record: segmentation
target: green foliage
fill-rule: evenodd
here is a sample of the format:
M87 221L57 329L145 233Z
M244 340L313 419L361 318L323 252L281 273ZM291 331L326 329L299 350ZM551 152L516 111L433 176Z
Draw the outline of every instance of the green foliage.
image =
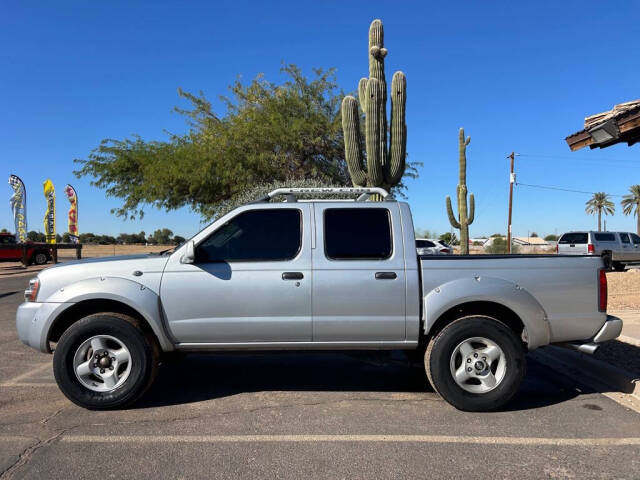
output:
M168 245L173 243L173 233L169 228L159 229L155 230L153 234L148 237L148 243L155 244L164 245Z
M538 237L539 235L535 232L531 232L530 235L530 237L535 238L533 237Z
M637 229L636 233L640 236L640 185L635 184L629 187L630 194L625 195L621 203L623 210L624 215L628 215L632 214L637 217Z
M106 139L84 159L75 160L81 167L74 173L79 177L93 177L92 184L106 190L107 195L121 199L123 205L112 212L120 216L133 218L143 215L143 206L147 205L168 210L188 206L208 220L219 215L221 206L254 185L274 180L297 179L313 179L343 186L349 184L339 111L342 92L338 90L333 70L314 69L314 79L308 80L294 64L281 68L287 79L278 85L258 76L247 86L238 81L230 86L230 97L221 97L226 109L221 115L214 112L211 104L202 94L196 95L179 90L179 95L190 103L190 109L175 108L188 119L190 131L183 135L170 135L169 141L146 141L137 136L125 140Z
M550 234L544 237L545 242L546 241L550 241L554 242L558 240L559 236L554 234Z
M142 231L139 233L130 234L124 233L120 233L116 240L120 244L146 244L146 235L144 231Z
M369 78L361 78L358 87L360 106L365 116L365 144L366 154L363 150L362 134L360 124L360 113L357 100L352 96L346 96L342 102L342 124L344 135L345 156L353 185L360 187L382 187L389 190L400 182L405 173L406 157L406 126L405 119L406 97L406 79L404 73L398 71L392 76L391 97L391 126L388 133L386 112L387 96L387 86L384 71L384 58L388 52L384 45L384 34L382 22L376 19L371 23L369 31ZM389 139L387 143L387 132Z
M438 239L443 242L451 246L458 245L459 243L456 234L452 232L447 232L441 235L440 235Z
M179 245L185 242L187 240L183 237L178 235L175 235L172 239L171 243L175 245Z
M506 238L501 236L497 237L492 236L493 240L485 247L485 252L489 254L507 254L507 242ZM518 245L512 244L511 253L519 253L520 249Z
M435 230L423 229L417 228L419 229L415 229L415 234L416 238L423 238L436 239L438 238L438 234Z
M27 234L28 241L29 240L33 242L45 242L46 238L45 234L41 232L31 231L30 230Z
M598 221L598 231L601 231L601 217L603 212L606 215L613 215L615 210L615 205L610 199L610 195L603 192L596 192L591 199L586 202L585 212L589 214L596 215L597 213Z
M2 230L0 230L0 233L10 233L6 228L2 228Z
M499 237L504 237L504 235L500 233L495 233L491 235L490 238Z
M456 220L451 204L451 199L448 195L446 198L446 208L450 223L455 228L460 230L460 236L461 254L465 255L469 253L469 247L468 243L469 237L469 225L473 223L475 210L474 196L472 192L469 197L469 209L467 205L466 164L466 149L470 141L470 137L465 137L464 128L459 128L459 182L457 186L458 214L459 219Z

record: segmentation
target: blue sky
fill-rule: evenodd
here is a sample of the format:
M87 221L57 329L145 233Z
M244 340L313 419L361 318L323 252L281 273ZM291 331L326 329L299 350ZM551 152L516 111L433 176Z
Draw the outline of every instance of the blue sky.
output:
M409 159L423 162L419 180L409 182L409 199L417 226L442 232L450 230L445 210L444 196L455 195L457 180L457 130L463 125L472 139L468 151L468 186L476 197L476 220L471 227L471 236L505 231L508 196L508 154L513 150L524 155L515 159L518 182L624 195L629 185L640 182L639 147L616 146L601 150L571 152L563 139L582 127L583 117L639 97L636 51L640 30L640 3L619 1L457 2L176 2L87 2L3 2L0 8L0 180L5 183L5 207L0 207L0 228L13 228L6 178L14 172L27 183L29 228L41 230L45 206L41 183L49 176L58 191L58 232L65 231L68 203L61 193L66 182L75 185L80 203L79 231L112 234L168 227L186 237L200 230L200 218L186 209L169 212L148 210L143 221L122 221L108 212L120 202L72 175L74 158L84 158L104 138L123 138L137 133L146 139L165 139L164 131L185 132L185 122L171 108L178 103L177 88L203 92L213 101L240 75L247 82L260 72L278 82L281 62L297 63L309 74L312 67L336 67L339 84L347 91L354 90L360 77L367 75L367 33L370 20L380 17L384 21L388 78L396 69L406 72L408 89L407 115ZM596 227L596 219L584 214L584 203L590 195L518 187L514 199L514 235L526 235L529 230L543 234ZM620 207L608 221L609 229L634 230L635 219L621 215Z

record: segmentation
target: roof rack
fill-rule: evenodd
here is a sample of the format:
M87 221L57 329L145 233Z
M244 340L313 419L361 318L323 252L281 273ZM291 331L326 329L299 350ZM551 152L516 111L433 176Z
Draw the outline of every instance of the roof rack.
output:
M340 194L351 195L358 195L357 199L337 199L335 200L366 201L372 195L377 194L381 195L384 200L394 200L393 196L383 188L376 187L368 188L351 188L346 187L342 188L280 188L272 191L264 197L257 200L257 202L267 202L271 199L277 196L285 196L285 202L297 202L299 194L314 194L319 196Z

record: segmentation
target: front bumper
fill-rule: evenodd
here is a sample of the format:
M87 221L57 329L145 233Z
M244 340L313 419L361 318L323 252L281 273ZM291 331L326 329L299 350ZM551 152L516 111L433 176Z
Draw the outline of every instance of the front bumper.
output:
M54 303L24 302L18 307L16 315L16 326L19 338L24 344L43 352L50 353L49 346L47 340L49 329L55 318L65 309L72 305L71 303Z

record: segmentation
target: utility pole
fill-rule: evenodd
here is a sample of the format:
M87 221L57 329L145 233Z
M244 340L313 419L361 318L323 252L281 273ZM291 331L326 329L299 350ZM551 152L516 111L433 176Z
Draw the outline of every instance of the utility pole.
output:
M511 154L506 158L510 158L510 189L509 196L508 219L507 242L507 253L511 254L511 246L512 224L512 212L513 192L513 188L515 181L514 164L515 152L511 152Z

